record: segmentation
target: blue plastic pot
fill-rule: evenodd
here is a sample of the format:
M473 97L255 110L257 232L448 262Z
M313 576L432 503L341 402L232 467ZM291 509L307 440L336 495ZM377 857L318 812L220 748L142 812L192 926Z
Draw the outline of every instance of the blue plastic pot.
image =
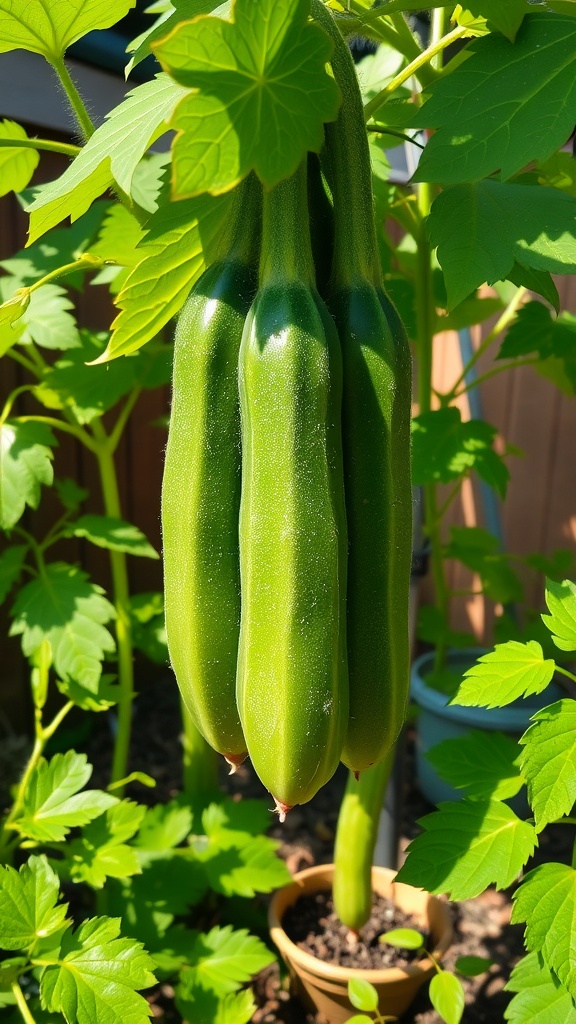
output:
M430 803L437 804L443 801L461 799L464 794L441 779L425 756L430 749L446 739L458 738L472 729L500 731L517 738L529 727L531 716L538 710L561 698L564 694L560 687L552 683L543 693L520 699L505 707L492 709L474 707L448 706L449 696L427 685L424 677L433 669L434 653L429 652L416 659L411 669L411 697L420 710L416 718L416 777L419 789ZM463 651L453 649L447 653L447 661L452 666L461 666L462 674L476 662L481 655L487 653L486 648L470 648ZM524 789L519 794L508 802L515 812L523 815L529 812Z

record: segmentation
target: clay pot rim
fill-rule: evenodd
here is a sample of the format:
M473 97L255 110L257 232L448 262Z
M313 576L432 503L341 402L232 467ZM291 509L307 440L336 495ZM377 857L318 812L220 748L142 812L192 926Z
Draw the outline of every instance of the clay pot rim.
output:
M365 980L375 985L395 982L429 973L434 970L434 962L428 957L402 968L398 967L376 968L350 968L328 963L303 950L289 939L283 927L276 907L279 893L294 894L294 903L303 890L303 883L308 879L317 875L328 874L331 879L334 872L334 864L324 864L307 868L293 875L293 881L276 892L269 906L268 921L272 940L280 951L286 951L286 955L304 971L327 978L339 981L354 978ZM452 942L452 928L446 917L446 925L432 953L440 961ZM372 867L372 873L393 881L396 872L382 867ZM422 890L416 890L428 896L428 902L433 901L444 908L442 901ZM324 884L319 880L318 890L330 890L331 886L325 878Z

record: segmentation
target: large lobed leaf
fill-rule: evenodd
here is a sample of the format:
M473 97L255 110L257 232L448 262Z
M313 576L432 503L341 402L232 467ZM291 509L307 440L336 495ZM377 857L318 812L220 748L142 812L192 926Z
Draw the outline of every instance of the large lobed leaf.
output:
M459 184L443 189L433 203L427 225L432 244L437 247L438 260L444 272L448 297L448 309L453 308L484 282L492 284L507 277L513 269L515 262L541 272L572 273L576 270L576 198L556 189L535 185L507 184L489 179L482 181Z
M465 798L458 802L440 804L438 810L420 819L425 831L410 843L407 859L397 876L398 881L424 888L433 893L445 893L454 900L474 898L492 884L503 889L512 883L537 846L536 832L532 824L520 820L507 805L496 800L478 801Z
M440 777L456 788L466 790L466 796L475 799L485 799L507 800L518 793L525 782L517 764L520 757L517 742L503 733L472 729L461 737L443 740L425 755Z
M501 496L505 494L509 473L503 461L494 449L493 445L497 430L486 422L479 420L462 421L460 411L455 406L420 414L412 419L412 475L414 484L424 484L434 482L448 483L472 469L476 470L479 476L496 489Z
M556 646L561 650L570 652L576 650L576 585L568 579L559 583L547 578L546 583L545 599L551 614L542 616L543 621L552 633L552 638Z
M127 799L110 805L105 813L100 815L83 829L81 838L74 840L67 850L67 856L71 859L70 872L71 878L78 882L84 882L97 889L102 888L107 877L125 878L142 873L137 851L126 843L137 833L147 809Z
M0 53L20 48L42 55L52 62L61 58L68 46L90 31L109 27L122 18L135 4L135 0L118 0L112 5L106 0L68 0L64 3L47 3L42 0L0 0Z
M448 183L478 181L499 170L503 179L508 179L534 159L544 160L565 143L576 121L576 79L574 75L574 53L576 45L576 22L563 14L530 13L524 20L513 44L503 36L492 35L476 40L467 46L468 58L453 71L434 82L423 94L429 98L413 118L413 125L436 129L421 158L414 180Z
M170 125L180 131L173 146L173 193L176 198L188 198L208 192L216 196L234 187L253 169L268 188L294 173L308 150L320 152L324 137L323 124L338 116L339 90L325 68L333 47L322 29L309 21L310 0L234 0L232 22L208 15L180 24L164 39L151 47L164 68L181 84L192 91L179 102Z

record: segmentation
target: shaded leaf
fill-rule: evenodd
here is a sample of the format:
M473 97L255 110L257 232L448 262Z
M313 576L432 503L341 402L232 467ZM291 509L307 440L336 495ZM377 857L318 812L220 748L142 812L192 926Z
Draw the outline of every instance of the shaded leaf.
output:
M554 863L545 863L530 871L514 894L513 899L512 923L526 923L525 942L527 949L532 952L540 952L546 966L556 974L559 980L574 998L576 994L576 931L573 926L576 915L576 870L570 866Z
M507 800L518 793L525 781L516 763L520 756L517 743L510 737L502 733L483 730L471 730L462 736L445 740L435 746L425 755L441 778L457 789L465 789L467 798Z
M110 204L104 200L99 200L71 226L50 230L42 239L0 262L0 266L4 268L18 285L28 285L54 271L76 260L91 247L91 242L95 239L103 217ZM87 271L79 270L66 276L66 285L81 288Z
M498 354L497 359L512 359L535 353L543 360L554 358L562 360L565 372L572 386L573 391L576 391L576 317L564 312L554 319L549 309L540 302L529 302L519 310L515 319L509 328Z
M509 178L535 159L544 160L565 143L576 121L576 82L573 72L573 60L576 43L576 24L568 17L547 13L530 13L526 16L513 44L503 36L493 35L475 40L466 48L470 56L451 73L440 78L424 91L425 103L412 119L415 126L438 129L430 138L414 176L415 181L458 182L476 182L499 169L503 179ZM556 101L561 94L562 104Z
M459 956L455 963L455 968L458 972L467 977L476 977L485 972L496 962L491 959L477 956Z
M169 661L165 626L163 593L155 592L133 595L130 600L130 611L132 622L132 637L135 647L146 655L152 662L166 666Z
M498 888L505 888L512 883L537 846L537 838L533 825L519 819L507 805L496 800L478 801L465 798L458 802L440 804L438 810L419 820L425 830L410 843L407 860L398 873L396 880L424 888L433 893L445 893L455 900L473 898L493 883Z
M555 669L554 661L544 658L542 647L538 642L531 640L525 643L511 640L504 644L497 644L494 650L481 656L476 663L466 673L453 703L466 706L501 707L511 703L519 698L542 692L552 680Z
M135 840L135 845L146 850L163 851L171 849L180 845L190 832L192 827L192 812L188 806L178 804L175 800L165 804L159 804L147 810Z
M80 839L73 840L65 852L70 860L70 875L73 881L85 882L94 888L102 888L108 877L123 878L142 873L136 849L125 844L137 833L147 809L129 800L116 801L101 815L84 828Z
M0 603L5 600L13 585L19 579L28 549L26 545L12 545L0 554Z
M450 540L444 551L445 558L456 558L480 576L483 592L492 600L506 604L521 600L523 596L522 583L511 565L508 557L500 551L498 541L492 534L480 527L451 527Z
M208 988L204 987L192 976L194 972L184 970L181 984L176 989L176 1004L182 1014L188 1020L208 1024L247 1024L254 1012L255 1006L251 990L247 989L238 993L230 993L223 997L218 997L215 992Z
M63 680L71 679L96 694L101 671L101 663L106 654L115 651L115 643L105 624L115 617L115 609L106 599L102 588L90 582L86 573L73 566L62 563L51 563L40 577L25 585L19 593L12 610L14 619L9 635L22 635L22 649L26 657L30 657L45 638L52 647L54 668Z
M39 505L42 485L51 486L53 479L52 461L53 457L52 448L58 443L47 424L31 422L19 423L7 421L0 425L0 527L8 531L19 521L27 505L36 509Z
M537 831L541 831L547 824L570 813L576 799L576 700L563 699L535 713L532 717L532 723L519 741L523 746L521 767L527 781L529 800L534 813Z
M524 266L516 261L506 278L518 287L525 287L542 296L558 313L560 308L560 300L557 288L549 272L536 269Z
M447 483L473 469L502 496L505 494L509 473L504 463L493 447L496 429L486 422L479 420L462 421L460 411L455 406L420 414L412 419L412 471L413 483L417 485L433 482Z

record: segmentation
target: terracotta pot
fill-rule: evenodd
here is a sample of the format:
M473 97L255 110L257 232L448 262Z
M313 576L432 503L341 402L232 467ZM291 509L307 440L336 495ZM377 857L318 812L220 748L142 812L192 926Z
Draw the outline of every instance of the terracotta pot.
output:
M381 1014L400 1016L412 1002L422 984L434 974L434 966L428 957L403 968L384 968L380 970L350 969L324 962L302 950L287 937L281 923L284 913L301 895L332 889L334 865L321 865L304 870L296 874L292 883L276 892L270 905L268 919L272 938L287 965L292 980L293 990L307 1008L321 1014L332 1024L341 1024L359 1012L350 1005L347 993L348 980L353 977L364 979L372 983L379 993L379 1009ZM414 915L422 927L431 937L433 953L440 959L451 943L453 935L449 907L437 898L423 891L401 883L394 883L395 872L375 866L372 870L372 884L375 892L393 901L404 912Z

